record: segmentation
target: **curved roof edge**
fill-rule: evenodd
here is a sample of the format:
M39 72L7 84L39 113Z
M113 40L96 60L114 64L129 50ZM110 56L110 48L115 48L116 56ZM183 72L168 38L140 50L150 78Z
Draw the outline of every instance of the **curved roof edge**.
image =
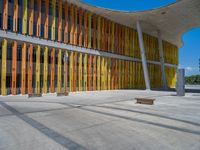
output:
M136 29L136 21L140 19L143 32L151 35L157 37L158 33L158 31L160 31L162 39L171 43L179 47L180 48L183 44L182 37L184 33L193 28L200 26L200 0L180 0L159 8L147 10L145 11L121 11L104 8L99 7L90 5L79 0L68 0L69 2L94 13L105 17L113 21L130 27Z

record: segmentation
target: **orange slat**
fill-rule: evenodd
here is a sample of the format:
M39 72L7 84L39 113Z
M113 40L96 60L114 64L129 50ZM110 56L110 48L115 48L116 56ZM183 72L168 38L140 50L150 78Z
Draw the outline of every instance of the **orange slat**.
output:
M28 94L31 94L32 92L32 64L33 62L32 61L33 47L31 43L28 49Z
M97 22L96 24L97 19L95 15L93 17L93 49L97 49L97 40L96 36L97 28Z
M97 64L97 56L93 56L93 90L97 90L96 85L97 72L97 68L95 67L97 67L96 62Z
M48 28L49 22L48 24L49 20L49 14L48 16L49 8L49 0L45 0L45 8L44 21L44 38L47 39L48 37Z
M65 11L64 15L65 14L64 29L64 43L68 43L68 13L69 15L68 10L68 4L69 3L65 2L64 11Z
M22 95L26 94L26 43L23 43L22 46L22 58L21 63L22 67L21 65L21 72L22 70L21 75L21 93Z
M83 37L82 25L84 24L82 24L83 20L83 11L80 7L79 12L79 46L82 47Z
M29 13L29 35L33 35L33 29L34 15L34 0L30 0L30 4Z
M14 0L14 4L13 17L13 32L17 32L18 30L18 0Z
M53 93L54 93L55 89L54 87L54 83L55 77L54 78L55 66L55 50L53 47L51 50L51 59L50 74L50 92Z
M36 27L36 36L39 37L40 37L41 31L41 0L37 0L37 14Z
M16 95L16 80L17 66L17 43L18 42L14 41L12 47L12 95Z
M3 30L7 30L8 18L8 0L3 0Z

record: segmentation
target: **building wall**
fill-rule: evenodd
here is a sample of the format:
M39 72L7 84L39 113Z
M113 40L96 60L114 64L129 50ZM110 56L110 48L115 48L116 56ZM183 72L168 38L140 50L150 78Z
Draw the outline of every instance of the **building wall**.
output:
M23 94L35 92L37 93L58 92L62 92L68 90L72 92L77 91L108 90L118 89L145 88L142 65L141 61L131 61L120 59L94 55L86 53L82 53L66 49L56 49L52 47L43 45L34 45L30 43L15 41L8 39L4 39L0 37L0 58L1 68L0 72L1 80L0 82L2 95L13 94ZM85 10L67 2L62 2L62 0L0 0L0 28L5 31L12 32L19 34L27 35L27 39L31 36L76 46L92 49L101 52L101 51L130 57L140 59L140 52L138 38L136 30L114 22L104 17L92 13L88 10ZM158 46L158 39L144 33L145 52L147 60L158 62L160 61ZM165 63L178 65L178 47L163 40ZM148 67L151 85L152 88L161 88L161 68L159 64L148 63ZM166 74L169 87L175 87L176 68L170 67L166 67Z

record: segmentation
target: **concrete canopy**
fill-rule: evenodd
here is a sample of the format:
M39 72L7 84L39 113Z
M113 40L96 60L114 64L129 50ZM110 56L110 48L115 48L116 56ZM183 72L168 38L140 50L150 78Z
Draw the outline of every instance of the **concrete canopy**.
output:
M116 22L133 28L136 29L136 20L140 20L143 32L157 37L158 33L158 31L160 31L162 39L167 41L176 45L180 48L183 44L182 37L185 32L193 28L200 26L200 0L179 0L176 2L166 6L157 9L147 10L149 11L127 12L107 9L89 5L80 1L81 0L69 0L69 2L75 4L80 7L97 14L105 17L111 20Z

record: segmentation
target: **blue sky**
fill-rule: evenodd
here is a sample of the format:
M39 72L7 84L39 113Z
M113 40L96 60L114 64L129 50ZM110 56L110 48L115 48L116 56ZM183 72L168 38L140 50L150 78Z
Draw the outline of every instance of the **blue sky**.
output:
M187 32L183 35L184 46L179 50L179 63L181 68L185 68L186 72L186 75L189 75L200 74L198 67L199 67L198 60L200 57L200 27L191 30ZM138 11L151 9L153 8L157 8L174 2L177 0L82 0L82 1L96 6L103 7L111 9L129 11Z

